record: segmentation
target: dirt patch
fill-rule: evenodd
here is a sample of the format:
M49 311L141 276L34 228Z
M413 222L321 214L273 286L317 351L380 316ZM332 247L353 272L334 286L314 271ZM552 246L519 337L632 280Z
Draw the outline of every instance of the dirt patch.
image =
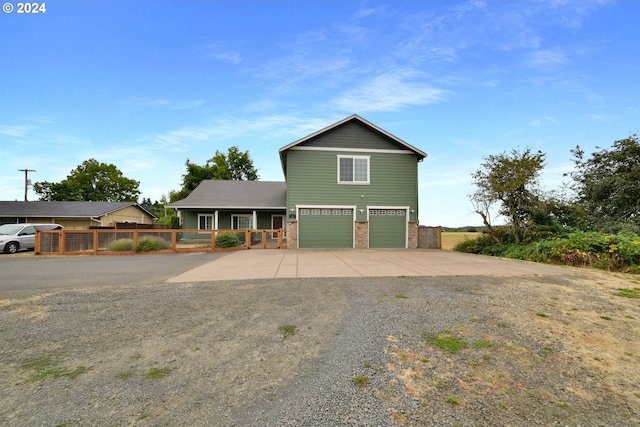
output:
M638 425L640 414L640 300L617 295L620 288L640 288L639 277L595 272L574 276L540 277L445 277L350 279L303 279L145 285L50 291L2 291L0 300L0 424L16 426L155 425L250 425L253 419L265 425ZM462 343L459 347L441 348L447 340ZM354 378L362 378L364 386L354 384Z

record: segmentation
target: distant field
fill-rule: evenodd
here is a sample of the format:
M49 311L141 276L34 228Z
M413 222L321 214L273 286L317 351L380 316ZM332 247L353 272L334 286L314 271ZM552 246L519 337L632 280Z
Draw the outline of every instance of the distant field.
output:
M471 240L476 238L482 235L482 232L442 232L442 249L447 250L452 250L455 245L460 242L466 240Z

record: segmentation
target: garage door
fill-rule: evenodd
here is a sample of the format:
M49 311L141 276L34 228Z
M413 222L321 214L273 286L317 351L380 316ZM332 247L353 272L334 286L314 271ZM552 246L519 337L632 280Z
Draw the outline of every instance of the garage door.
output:
M406 241L407 219L405 209L369 209L369 248L406 248Z
M316 208L312 209L300 209L299 224L299 248L353 248L353 232L354 226L352 209L329 209Z

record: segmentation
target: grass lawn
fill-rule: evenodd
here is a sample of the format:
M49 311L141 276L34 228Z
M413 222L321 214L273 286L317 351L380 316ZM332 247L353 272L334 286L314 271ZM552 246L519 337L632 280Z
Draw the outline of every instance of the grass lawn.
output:
M446 232L442 231L442 250L452 250L456 244L462 241L467 240L471 240L481 236L483 234L480 232Z

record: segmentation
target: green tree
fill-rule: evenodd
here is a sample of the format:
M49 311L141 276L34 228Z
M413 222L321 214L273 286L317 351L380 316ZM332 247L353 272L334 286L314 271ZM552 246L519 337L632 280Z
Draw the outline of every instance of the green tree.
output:
M626 230L640 232L640 144L637 133L627 138L615 141L610 149L601 149L593 153L587 159L583 150L578 146L570 152L574 155L575 170L568 174L573 180L573 189L576 194L576 204L581 207L585 215L584 228L609 232L616 232Z
M179 221L176 212L173 208L167 208L166 205L170 203L164 194L160 200L152 202L150 198L143 198L140 205L147 210L152 213L158 218L158 222L170 228L179 228Z
M35 183L34 190L40 196L40 200L47 201L129 201L135 202L140 194L138 181L126 178L118 168L112 164L101 163L93 158L85 161L71 172L65 179L57 183L44 181Z
M523 242L528 228L532 223L532 214L540 209L540 201L538 187L538 178L543 168L546 155L540 151L533 153L529 147L522 152L515 150L485 157L480 169L472 174L477 190L470 198L475 211L480 215L492 238L497 242L502 242L491 223L490 213L494 205L498 204L498 213L506 218L513 238L516 243Z
M186 198L204 179L225 180L258 180L258 175L257 170L253 165L253 161L248 151L241 152L237 146L233 146L228 149L227 153L223 153L217 150L214 156L201 166L191 162L187 159L186 164L186 172L183 176L181 189L177 191L169 191L169 200L172 202Z

